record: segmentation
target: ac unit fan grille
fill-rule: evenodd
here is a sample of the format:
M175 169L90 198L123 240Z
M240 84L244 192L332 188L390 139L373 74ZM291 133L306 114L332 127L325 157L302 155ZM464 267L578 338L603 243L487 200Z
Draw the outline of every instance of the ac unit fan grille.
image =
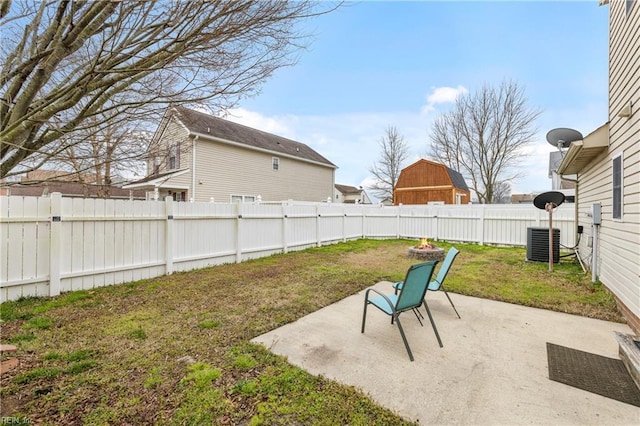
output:
M549 262L549 228L537 227L529 227L527 230L527 260L532 261L545 262ZM553 232L553 263L559 263L560 245L560 230L554 227Z

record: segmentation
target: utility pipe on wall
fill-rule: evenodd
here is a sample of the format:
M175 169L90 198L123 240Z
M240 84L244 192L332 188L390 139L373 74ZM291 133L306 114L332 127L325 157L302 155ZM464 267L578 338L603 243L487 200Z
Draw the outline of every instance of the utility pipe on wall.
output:
M191 172L192 176L191 193L190 201L193 202L196 200L196 146L199 135L195 135L192 142L193 146L192 151L192 163Z

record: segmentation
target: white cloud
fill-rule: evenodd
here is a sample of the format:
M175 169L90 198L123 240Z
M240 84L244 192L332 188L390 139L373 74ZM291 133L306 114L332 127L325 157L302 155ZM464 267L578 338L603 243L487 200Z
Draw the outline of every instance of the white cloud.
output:
M459 95L468 93L468 89L463 86L459 85L455 88L447 87L440 87L434 88L431 94L427 98L427 102L431 105L442 103L450 103L454 102Z
M450 103L454 103L458 96L468 93L468 89L461 85L456 86L458 87L432 87L432 92L426 97L427 104L422 109L422 113L425 114L435 110L435 106L439 104Z
M268 117L252 111L242 108L233 108L235 109L230 109L219 115L220 117L230 121L280 136L293 139L295 132L288 123L290 121L296 122L290 118L292 117Z

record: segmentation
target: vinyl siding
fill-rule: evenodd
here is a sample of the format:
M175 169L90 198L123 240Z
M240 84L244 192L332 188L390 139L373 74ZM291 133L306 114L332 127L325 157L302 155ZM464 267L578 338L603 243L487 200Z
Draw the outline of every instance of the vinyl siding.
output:
M197 184L196 201L207 201L213 197L215 201L229 202L231 195L260 195L263 201L281 201L291 199L301 201L320 202L332 197L334 185L334 168L292 159L282 156L223 143L199 139L197 143L196 164L196 175L198 181L202 180L202 184ZM274 156L279 158L279 170L272 170L272 160Z
M189 172L173 178L168 179L162 186L166 188L172 187L181 188L190 188L187 192L187 200L191 198L192 194L191 188L192 184L192 141L189 137L188 131L177 121L173 118L168 121L160 138L160 142L165 149L173 143L180 143L180 161L177 169L190 169ZM164 161L160 170L161 173L171 171L168 167L167 161Z
M640 316L640 4L636 1L629 15L625 13L625 2L612 2L608 5L610 14L609 73L609 119L610 145L608 151L598 157L579 174L578 201L578 223L584 226L585 232L581 241L580 252L583 257L590 258L592 253L590 245L592 234L592 220L589 214L592 203L602 203L602 223L600 227L597 265L598 277L635 316ZM623 192L622 196L623 204L622 216L620 220L613 219L613 198L612 159L621 154L623 158L622 176ZM633 103L633 115L629 118L617 116L629 102Z

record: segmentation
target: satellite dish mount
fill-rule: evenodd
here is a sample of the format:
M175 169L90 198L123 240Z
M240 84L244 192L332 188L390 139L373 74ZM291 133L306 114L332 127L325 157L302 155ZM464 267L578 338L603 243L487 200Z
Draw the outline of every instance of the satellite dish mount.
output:
M540 209L545 210L549 213L549 271L553 272L553 210L565 201L565 196L563 193L556 191L550 191L538 195L534 198L533 202L536 207Z
M583 135L579 131L567 128L557 128L549 131L546 136L547 142L551 145L558 148L561 153L563 149L568 148L572 142L583 139Z

